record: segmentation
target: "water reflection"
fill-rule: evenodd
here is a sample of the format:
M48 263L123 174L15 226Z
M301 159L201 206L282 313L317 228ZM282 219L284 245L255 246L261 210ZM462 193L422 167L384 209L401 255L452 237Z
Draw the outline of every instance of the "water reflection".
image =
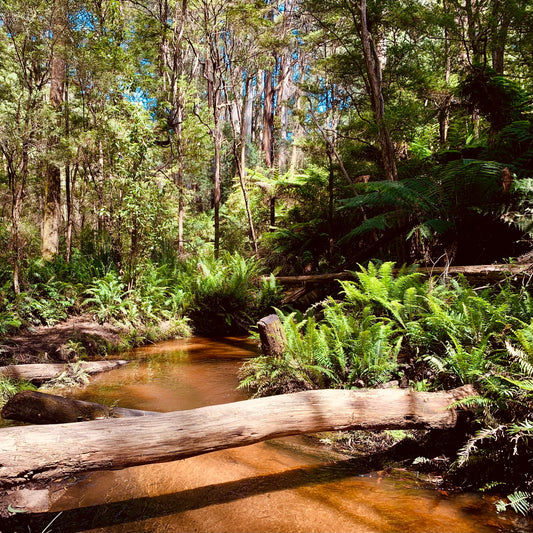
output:
M194 531L207 532L381 532L402 531L425 532L462 532L528 531L526 523L522 529L512 516L496 515L490 502L477 494L447 495L425 488L416 478L400 472L396 476L376 471L375 465L360 459L350 459L329 452L304 438L291 437L218 452L169 463L141 466L114 472L95 472L75 481L53 494L54 503L49 512L31 518L31 531L40 531L54 520L47 531L164 532ZM244 392L236 390L238 369L243 359L254 354L254 345L243 339L193 339L143 348L126 355L135 361L130 365L96 377L78 398L139 409L166 411L185 409L245 399ZM139 442L139 448L150 446L150 442Z

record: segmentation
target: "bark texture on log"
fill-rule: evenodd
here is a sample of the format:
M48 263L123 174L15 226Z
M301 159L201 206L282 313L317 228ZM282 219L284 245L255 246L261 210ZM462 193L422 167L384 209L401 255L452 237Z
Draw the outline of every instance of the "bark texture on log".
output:
M286 347L286 335L280 320L276 314L271 314L261 319L257 324L261 342L261 351L266 355L277 356L282 354Z
M151 411L146 411L116 407L110 407L106 405L78 400L36 391L23 391L14 395L4 406L1 412L1 418L35 424L47 424L68 423L107 418L120 418L153 415L159 413Z
M364 429L411 429L434 428L443 429L455 427L459 413L449 407L454 401L475 394L471 385L449 391L429 393L404 390L318 390L205 407L191 410L129 419L112 419L44 426L11 427L0 430L0 487L22 485L36 481L45 482L86 471L116 469L151 463L172 461L223 449L242 446L278 437L322 431Z
M57 377L68 368L68 364L49 364L44 363L40 364L27 364L13 365L0 367L0 376L29 381L36 383L41 383ZM127 364L130 361L122 360L113 360L111 361L102 361L84 362L75 363L75 365L79 365L80 369L89 374L93 374L107 371Z

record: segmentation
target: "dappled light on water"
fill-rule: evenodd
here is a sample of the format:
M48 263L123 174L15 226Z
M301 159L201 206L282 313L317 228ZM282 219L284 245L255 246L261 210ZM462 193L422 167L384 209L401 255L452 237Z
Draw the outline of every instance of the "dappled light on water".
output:
M497 516L490 501L476 494L452 495L425 487L414 475L397 470L388 473L372 471L363 461L331 452L305 437L290 437L217 452L170 463L140 466L119 471L90 473L55 492L49 512L39 516L40 525L55 519L52 531L159 532L390 532L401 531L424 532L462 532L527 531L511 516ZM236 390L238 383L237 373L243 359L254 355L256 345L244 339L196 339L173 341L139 349L127 354L133 361L131 365L97 376L88 387L77 395L81 399L145 410L172 411L243 400L246 392ZM139 442L139 452L150 446L150 442Z

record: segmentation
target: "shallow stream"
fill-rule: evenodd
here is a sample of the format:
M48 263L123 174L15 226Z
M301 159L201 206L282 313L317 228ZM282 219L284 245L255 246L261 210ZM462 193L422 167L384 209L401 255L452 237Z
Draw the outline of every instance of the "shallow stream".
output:
M492 498L477 494L450 494L427 487L422 481L400 470L389 472L371 471L359 461L331 452L306 437L290 437L222 451L174 462L136 467L118 471L91 473L62 489L46 517L51 523L47 531L158 532L425 532L480 533L502 531L529 532L527 524L512 513L495 514ZM181 410L246 399L245 393L237 390L238 370L244 359L253 355L255 347L249 340L237 338L213 339L194 338L186 340L167 342L121 354L133 360L130 365L92 378L91 385L76 394L80 399L144 410L167 411ZM149 446L150 442L139 442L139 449Z

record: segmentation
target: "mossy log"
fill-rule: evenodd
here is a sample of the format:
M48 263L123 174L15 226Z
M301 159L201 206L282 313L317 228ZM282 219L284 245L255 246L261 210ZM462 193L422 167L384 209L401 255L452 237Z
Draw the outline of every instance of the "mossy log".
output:
M36 391L23 391L14 395L4 406L1 412L1 418L35 424L47 424L68 423L107 418L118 418L142 416L157 414L156 412L131 409L105 405L68 398Z
M88 374L94 374L107 371L127 364L130 361L122 360L110 360L106 361L91 361L93 362L82 361L77 363L67 364L40 363L36 364L24 364L4 366L0 367L0 376L7 377L15 379L28 381L39 384L57 377L70 368L68 367L77 368Z
M196 409L134 418L109 419L63 424L2 428L0 432L0 488L20 486L33 482L46 482L87 471L117 469L145 464L172 461L228 448L243 446L278 437L325 431L365 429L447 429L455 427L459 416L457 411L449 408L453 402L474 394L472 386L465 386L451 391L437 392L416 392L398 389L372 390L317 390L204 407Z

